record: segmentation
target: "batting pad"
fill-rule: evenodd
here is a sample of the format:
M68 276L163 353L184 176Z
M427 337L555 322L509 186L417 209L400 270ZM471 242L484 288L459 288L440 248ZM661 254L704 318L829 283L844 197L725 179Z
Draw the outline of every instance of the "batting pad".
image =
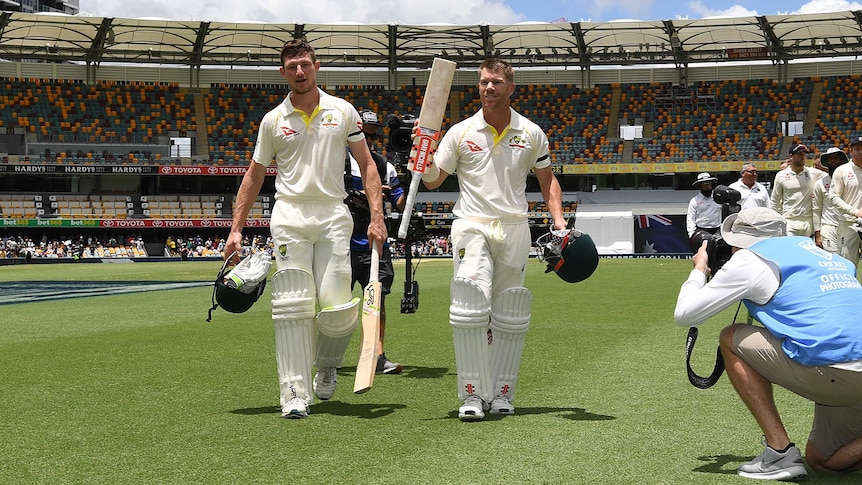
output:
M494 381L494 395L503 395L513 402L526 333L529 327L531 314L532 293L529 289L522 287L513 287L502 292L493 302L491 311L490 324L493 338L490 350L491 358L491 370Z
M313 356L315 293L315 285L310 273L297 269L284 269L275 273L272 279L272 315L276 337L275 341L280 390L280 401L282 406L294 396L304 399L308 404L312 403L311 387Z
M341 366L345 352L353 334L358 325L359 298L354 298L350 301L343 304L323 309L317 316L318 332L316 360L318 368L327 367L336 367Z
M452 328L458 379L458 396L462 401L470 394L477 395L488 403L492 396L488 338L487 334L490 310L488 299L480 286L468 278L454 277L450 286L451 301L450 310L450 324Z

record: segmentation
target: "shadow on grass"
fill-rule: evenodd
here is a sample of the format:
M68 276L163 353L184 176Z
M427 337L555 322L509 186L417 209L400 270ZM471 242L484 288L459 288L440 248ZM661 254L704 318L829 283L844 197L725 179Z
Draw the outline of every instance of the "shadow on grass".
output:
M397 410L406 408L405 404L376 404L370 403L364 404L350 403L346 403L338 401L320 401L311 406L311 415L320 414L328 414L338 416L347 416L356 417L364 419L373 419L383 417L391 414ZM230 411L232 414L245 415L276 414L281 414L281 408L277 406L271 405L262 407L238 409Z
M516 407L516 412L514 416L535 415L554 413L562 413L560 417L571 420L580 421L603 421L616 419L616 417L612 416L591 413L581 408L538 407ZM485 421L491 421L503 419L511 416L503 415L494 415L486 412ZM448 412L446 418L433 418L436 419L458 419L458 409Z
M754 456L743 457L735 455L712 455L698 457L699 461L705 462L704 464L693 469L694 472L728 475L736 475L738 466L743 463L750 461ZM808 483L829 484L839 485L860 483L859 481L862 476L854 474L836 474L820 473L809 469Z
M735 455L711 455L698 457L698 460L706 463L693 469L695 472L730 475L736 475L736 469L739 464L746 462L754 457L743 457Z
M403 365L400 375L404 377L420 379L434 379L443 377L450 373L450 369L446 367L423 367ZM356 366L345 367L347 366L339 368L338 372L339 376L346 375L354 376L356 371Z

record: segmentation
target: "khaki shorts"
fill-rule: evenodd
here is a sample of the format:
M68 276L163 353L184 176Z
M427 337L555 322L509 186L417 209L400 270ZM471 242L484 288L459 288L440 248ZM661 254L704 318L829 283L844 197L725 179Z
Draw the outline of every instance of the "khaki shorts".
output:
M814 421L809 439L824 456L831 456L839 448L850 441L862 436L862 373L828 367L808 367L800 365L788 357L781 348L781 341L762 326L749 325L737 327L733 336L733 352L772 383L779 385L815 403Z

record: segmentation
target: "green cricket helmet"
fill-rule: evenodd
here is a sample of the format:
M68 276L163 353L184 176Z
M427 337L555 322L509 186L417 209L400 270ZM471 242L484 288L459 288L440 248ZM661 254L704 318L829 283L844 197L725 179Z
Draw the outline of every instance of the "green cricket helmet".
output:
M212 306L208 312L207 322L211 321L212 311L219 307L231 313L243 313L251 308L251 306L261 297L266 285L266 278L252 288L245 287L243 292L229 283L231 282L224 277L234 268L230 263L234 255L229 256L231 257L226 258L215 280L212 298Z
M599 258L595 244L589 235L572 228L564 230L552 230L536 240L539 259L547 263L546 273L553 271L562 279L567 282L572 283L583 281L592 275L598 266Z

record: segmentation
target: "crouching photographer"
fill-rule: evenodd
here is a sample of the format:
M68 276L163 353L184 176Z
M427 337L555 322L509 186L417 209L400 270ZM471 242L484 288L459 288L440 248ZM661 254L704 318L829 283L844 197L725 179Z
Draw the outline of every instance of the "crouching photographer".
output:
M760 325L732 323L721 331L719 348L729 379L761 428L766 448L760 455L738 467L738 475L756 479L797 480L807 476L805 461L814 470L828 472L850 472L862 469L862 326L858 323L862 308L862 287L856 277L856 268L846 259L818 248L810 238L786 235L786 220L772 209L758 207L743 210L726 218L720 228L721 237L731 248L732 257L712 276L705 241L693 257L693 268L680 290L674 314L675 323L682 326L697 326L736 302L743 304ZM773 384L781 386L815 403L814 418L804 457L788 436L773 398Z

